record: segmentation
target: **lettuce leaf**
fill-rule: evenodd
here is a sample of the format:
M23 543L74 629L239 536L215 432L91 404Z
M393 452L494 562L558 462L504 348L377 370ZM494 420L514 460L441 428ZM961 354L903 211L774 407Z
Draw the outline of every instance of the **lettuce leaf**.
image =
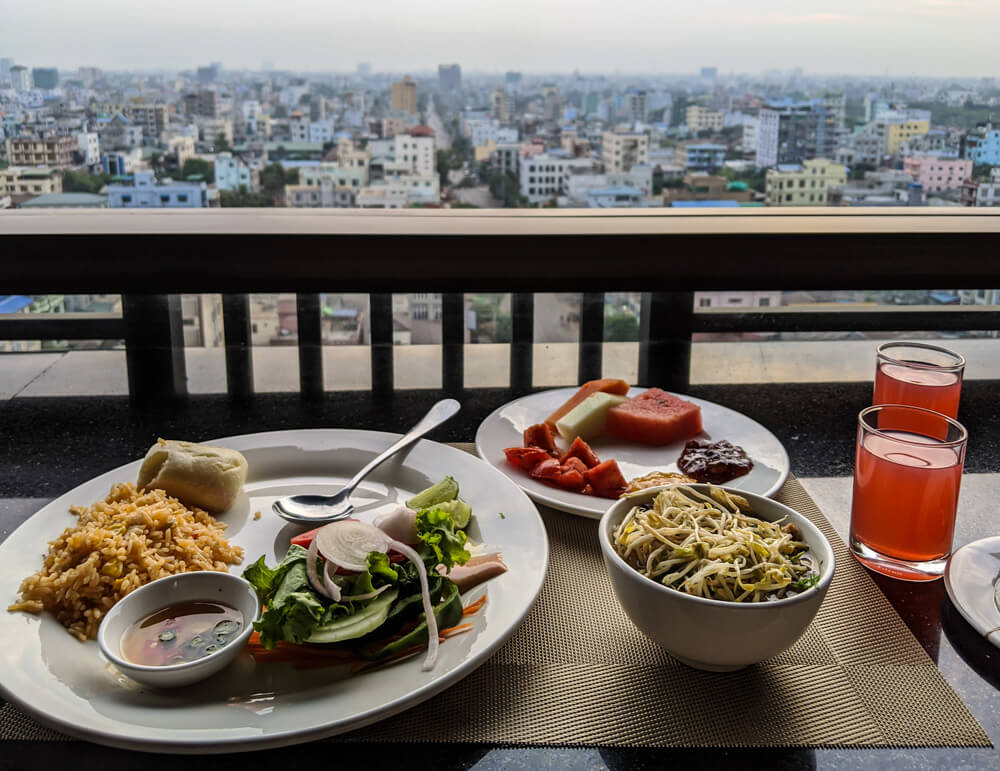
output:
M367 561L368 571L373 582L376 577L381 578L380 584L391 583L395 583L399 577L398 572L392 567L386 554L379 552L372 552L368 554Z
M430 548L438 562L449 569L455 564L462 565L472 556L464 547L467 539L465 532L456 527L452 513L437 507L418 511L416 522L418 536L423 544Z

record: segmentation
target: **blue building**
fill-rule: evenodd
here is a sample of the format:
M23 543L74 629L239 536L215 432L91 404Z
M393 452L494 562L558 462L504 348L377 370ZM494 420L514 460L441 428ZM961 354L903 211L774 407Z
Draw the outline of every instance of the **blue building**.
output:
M169 180L164 183L157 182L152 172L145 171L134 173L131 184L111 184L108 188L108 208L203 208L207 206L207 189L205 183L192 181L177 182Z
M678 160L683 163L685 168L702 171L707 171L723 166L727 149L725 145L703 142L698 143L691 143L681 146L682 152Z
M964 157L973 160L974 164L984 164L994 166L1000 165L1000 128L995 128L989 123L985 130L978 134L966 136L966 148Z

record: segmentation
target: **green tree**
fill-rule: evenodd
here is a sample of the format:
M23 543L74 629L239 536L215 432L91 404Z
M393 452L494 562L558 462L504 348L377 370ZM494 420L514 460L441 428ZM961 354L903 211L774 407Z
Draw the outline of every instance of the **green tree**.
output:
M220 191L220 205L224 208L249 207L274 207L274 201L267 192L252 193L247 190L246 187L241 185L238 190L232 191Z
M232 147L224 133L221 132L216 135L214 143L214 153L227 152L231 152Z
M198 158L188 158L184 163L181 169L180 174L181 178L185 179L192 176L202 176L205 182L214 183L214 164L208 161Z
M94 175L67 170L62 173L63 188L63 192L75 192L97 194L110 181L110 177L104 174Z
M262 191L275 205L283 197L285 185L299 184L299 169L285 170L281 163L272 163L260 171L260 182Z
M616 312L605 315L604 324L605 340L611 342L633 342L639 340L639 320L633 315Z

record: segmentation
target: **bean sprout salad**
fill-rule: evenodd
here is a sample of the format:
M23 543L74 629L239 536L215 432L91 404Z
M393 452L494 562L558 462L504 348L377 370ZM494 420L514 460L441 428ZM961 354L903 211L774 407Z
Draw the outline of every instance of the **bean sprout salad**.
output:
M819 582L818 566L794 524L766 521L753 517L747 500L710 485L708 496L685 485L675 485L660 492L651 503L634 506L613 534L613 545L620 556L640 573L673 589L709 599L748 603L785 599L807 590Z

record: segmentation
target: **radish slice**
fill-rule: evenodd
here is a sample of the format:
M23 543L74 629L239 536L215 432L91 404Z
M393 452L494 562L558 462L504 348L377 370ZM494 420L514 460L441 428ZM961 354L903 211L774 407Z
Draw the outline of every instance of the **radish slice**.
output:
M404 554L416 566L420 580L428 633L428 652L422 668L423 672L433 670L437 659L439 643L437 622L430 599L428 578L425 566L416 551L406 544L396 541L390 541L389 546Z
M323 573L323 583L331 599L338 603L342 599L340 587L332 580L333 570L332 564L328 561L325 565Z
M316 561L318 557L318 548L315 538L310 545L307 553L306 566L308 580L314 590L329 599L333 599L325 586L325 582L321 581L316 569Z
M408 558L415 566L419 576L428 632L428 653L422 667L423 671L429 671L435 667L439 645L437 624L430 598L427 572L422 560L412 547L394 539L377 527L356 521L344 520L328 524L318 531L314 540L319 552L327 561L327 571L334 565L357 572L367 571L367 555L373 551L385 554L390 549L394 549Z
M398 505L393 509L380 515L374 521L375 526L384 531L389 537L402 542L412 544L420 543L416 525L417 512L403 505Z
M343 520L326 525L317 532L315 539L319 551L327 561L344 569L360 573L367 570L367 555L373 551L384 553L388 551L391 540L387 534L374 526L356 521Z

